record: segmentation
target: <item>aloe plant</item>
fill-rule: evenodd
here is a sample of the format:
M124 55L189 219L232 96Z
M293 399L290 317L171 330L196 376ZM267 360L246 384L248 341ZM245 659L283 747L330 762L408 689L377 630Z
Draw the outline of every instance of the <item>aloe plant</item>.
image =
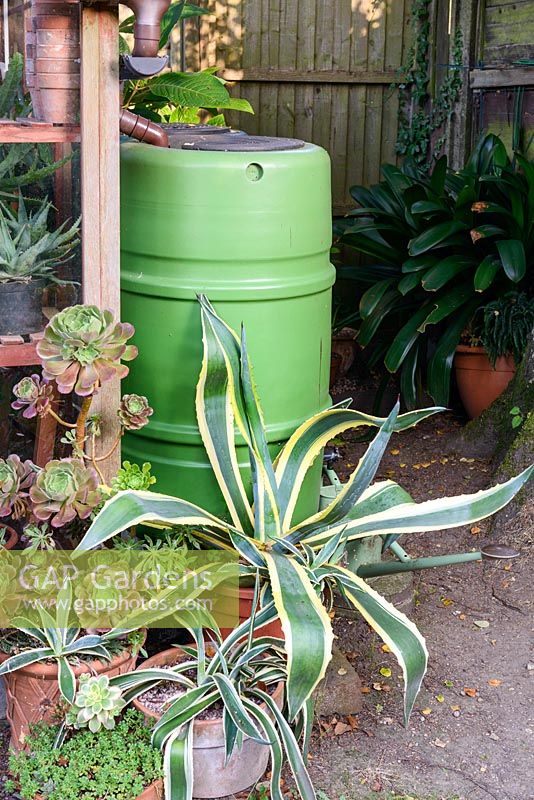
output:
M405 679L404 720L408 719L426 669L427 651L423 637L409 620L355 574L339 565L347 542L370 536L435 531L473 523L504 507L530 477L534 466L503 484L478 493L417 503L394 481L372 483L392 433L408 428L442 409L432 408L400 415L398 403L386 420L343 407L334 407L311 418L294 432L273 463L270 455L261 411L254 387L244 331L240 337L224 323L204 296L200 296L204 352L196 399L197 418L204 445L227 505L230 523L183 499L151 492L124 491L107 501L77 549L92 550L130 527L147 521L170 526L194 525L196 538L207 547L236 549L246 564L243 573L259 573L266 586L263 596L267 608L273 600L272 611L262 618L264 625L278 614L285 634L288 658L287 701L289 721L296 719L324 674L331 655L332 625L323 601L336 587L377 632L399 660ZM292 521L304 477L329 440L347 429L373 425L379 431L342 491L326 509L297 524ZM235 426L248 445L253 473L254 504L249 500L236 455Z
M37 209L28 213L24 199L19 193L18 208L16 212L8 205L0 204L0 282L27 282L32 279L44 278L50 282L65 283L55 273L56 268L68 261L78 243L79 220L68 229L65 222L54 231L48 231L48 217L53 204L44 199Z
M408 407L415 407L422 387L426 387L436 403L448 405L453 357L463 331L479 308L510 290L533 290L534 242L534 164L520 154L510 159L502 142L492 134L480 140L465 168L457 174L449 170L446 157L439 159L430 174L406 161L401 169L389 164L382 166L383 182L369 188L355 186L350 191L359 206L337 229L346 254L353 249L375 262L362 267L339 264L338 276L353 282L360 317L357 340L366 349L372 365L382 361L389 373L399 373L402 396Z

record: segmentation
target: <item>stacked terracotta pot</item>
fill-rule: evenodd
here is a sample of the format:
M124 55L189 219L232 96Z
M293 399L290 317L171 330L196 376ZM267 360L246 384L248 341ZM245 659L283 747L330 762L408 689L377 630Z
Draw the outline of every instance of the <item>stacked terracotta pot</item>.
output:
M51 123L78 123L80 102L80 3L76 0L31 0L30 8L26 18L26 81L32 98L33 114L35 118Z

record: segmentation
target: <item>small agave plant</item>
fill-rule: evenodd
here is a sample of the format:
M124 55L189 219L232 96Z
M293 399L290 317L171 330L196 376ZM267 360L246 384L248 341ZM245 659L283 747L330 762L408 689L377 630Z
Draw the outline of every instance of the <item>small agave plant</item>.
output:
M106 675L93 676L87 673L81 675L79 679L79 687L72 706L66 714L66 725L78 729L87 728L94 733L98 732L102 727L111 731L115 726L117 716L119 716L126 704L122 697L120 688L110 686L110 678Z
M124 491L107 501L77 549L91 550L138 523L153 522L161 526L195 526L195 536L205 547L235 549L244 563L243 574L259 574L263 582L262 607L269 610L262 618L262 626L279 616L285 635L287 655L287 709L289 722L296 720L321 679L331 658L333 631L326 605L334 590L339 591L377 632L399 660L405 679L405 720L409 718L427 666L426 643L414 624L358 576L341 565L346 543L366 537L435 531L471 524L494 513L508 503L533 474L534 466L508 481L475 494L417 502L393 480L373 482L392 434L410 427L443 409L433 408L400 415L398 404L386 420L343 407L334 407L307 420L294 432L273 463L270 454L261 410L256 396L244 331L239 337L217 314L205 296L200 296L204 352L196 399L197 417L204 445L227 505L229 521L218 517L184 499L150 492ZM304 477L327 443L343 431L364 426L379 430L340 494L325 509L297 524L292 521ZM252 467L254 500L251 504L238 464L235 441L236 429L248 445Z

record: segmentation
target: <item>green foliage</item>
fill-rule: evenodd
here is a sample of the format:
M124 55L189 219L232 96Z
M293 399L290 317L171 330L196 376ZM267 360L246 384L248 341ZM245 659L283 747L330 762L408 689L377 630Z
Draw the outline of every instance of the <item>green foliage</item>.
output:
M8 205L0 203L0 282L27 282L33 279L45 279L50 282L65 283L55 274L56 268L70 259L79 241L79 220L68 229L66 222L53 231L48 230L48 219L52 204L44 199L37 209L28 213L24 199L19 193L17 212Z
M515 406L510 410L511 422L511 426L514 430L518 428L524 423L524 415L520 407Z
M483 345L493 366L498 358L502 356L513 355L516 365L520 362L526 349L529 339L534 329L534 298L530 300L525 293L510 292L486 305L483 310L483 328L481 336Z
M96 734L89 731L73 732L59 750L53 747L58 728L41 723L35 726L27 741L28 749L10 757L9 764L11 773L20 787L18 791L23 800L32 800L38 792L50 800L93 800L100 797L109 800L131 800L141 794L146 787L162 776L162 761L160 753L150 745L150 733L141 714L129 709L113 730L101 730Z
M111 483L111 488L116 492L126 490L132 490L145 491L150 489L150 487L156 483L156 478L151 475L151 463L145 462L142 467L135 463L124 461Z
M158 122L196 124L207 119L210 124L225 125L225 120L220 111L227 110L255 113L246 99L232 98L225 86L227 82L215 75L217 68L211 68L197 73L168 72L146 80L130 81L125 83L123 105L135 113ZM174 2L164 16L161 25L160 49L167 47L172 31L182 20L207 14L209 11L194 4L183 2ZM133 32L134 16L132 15L121 24L121 34ZM121 52L127 52L128 48L126 40L121 36Z
M452 62L449 66L449 73L439 86L434 96L431 96L429 67L431 60L432 48L430 38L430 14L431 0L413 0L410 12L412 23L414 42L408 54L407 63L402 69L405 77L399 89L398 135L396 149L400 155L410 157L416 164L423 165L434 158L441 150L444 140L442 136L431 144L432 135L441 130L452 114L462 87L462 55L463 37L459 27L455 32L452 51Z
M121 713L125 705L120 689L110 686L110 678L106 675L91 675L87 673L81 675L79 679L79 687L72 706L68 711L66 717L67 726L79 729L88 727L91 732L96 733L103 728L111 730L116 726L116 719Z
M383 361L389 373L400 373L401 391L406 406L414 408L425 386L437 404L447 405L454 352L464 329L474 317L478 308L514 289L532 290L533 282L534 246L534 165L518 154L512 162L499 138L489 134L481 139L464 169L457 174L448 170L446 157L439 158L431 172L423 171L408 160L401 169L388 164L382 166L383 182L369 188L355 186L350 192L359 205L338 230L345 254L352 248L375 262L362 267L340 265L337 277L353 281L360 319L357 341L366 349L371 366Z
M40 525L36 523L31 523L24 528L23 539L26 545L26 549L32 551L53 551L56 547L56 543L54 538L54 534L47 523Z

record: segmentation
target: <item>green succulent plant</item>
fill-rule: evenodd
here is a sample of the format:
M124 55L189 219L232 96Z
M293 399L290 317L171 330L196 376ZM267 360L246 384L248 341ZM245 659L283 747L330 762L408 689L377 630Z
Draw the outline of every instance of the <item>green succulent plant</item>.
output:
M534 466L507 482L478 493L417 503L394 481L373 482L392 434L417 424L442 409L432 408L400 415L398 403L386 420L341 406L324 411L303 423L291 436L273 463L269 449L263 418L255 391L244 331L240 338L217 314L205 296L200 296L204 354L196 395L197 418L204 445L228 509L228 521L181 498L149 492L125 491L108 500L76 549L91 550L137 524L151 522L163 527L194 525L197 538L205 547L236 550L243 562L243 575L259 575L264 583L263 606L271 608L262 619L262 625L279 616L285 633L288 656L287 699L289 721L296 719L324 675L331 656L333 633L327 607L334 590L339 591L380 635L398 659L405 677L405 717L407 721L426 670L427 652L423 637L411 622L356 574L340 565L347 543L371 536L395 540L399 534L435 531L474 523L505 506L531 476ZM379 430L342 491L326 508L297 524L293 520L304 478L326 444L340 432L363 426ZM252 467L253 505L239 467L236 449L236 429L248 445Z
M119 407L118 414L122 427L126 430L139 430L147 425L150 417L153 413L153 409L149 405L146 397L135 394L129 394L123 396Z
M121 468L111 482L111 487L114 492L129 490L136 490L145 491L150 489L157 481L155 477L151 475L151 464L146 462L141 466L138 464L124 461Z
M37 352L42 363L44 380L56 381L59 392L65 394L74 393L85 397L94 394L103 383L115 377L124 378L128 373L128 369L120 360L129 361L136 357L138 349L126 343L134 334L134 327L127 323L115 323L111 311L101 311L97 306L85 305L76 305L59 312L51 319L45 330L43 338L37 345Z
M29 491L35 479L38 469L29 459L23 462L15 453L4 459L0 459L0 518L13 514L16 519L25 512Z
M72 707L66 714L66 724L77 729L87 727L94 733L98 732L102 727L110 731L116 726L116 719L126 705L119 688L110 686L110 678L106 675L93 676L88 674L82 674L79 679L79 687Z
M29 523L24 529L22 537L26 544L26 549L33 551L52 551L56 549L56 544L53 532L46 523L41 525L34 523Z
M50 408L53 397L53 386L49 383L44 381L37 373L24 378L15 385L13 389L13 393L16 399L12 404L12 409L17 410L24 409L22 416L27 419L44 416Z
M80 459L74 458L49 461L38 475L30 490L30 499L34 516L40 521L49 521L53 527L60 527L76 518L85 519L90 516L91 512L102 501L102 494L99 488L99 479L95 470L91 467L86 466Z
M23 196L19 195L17 213L10 206L0 203L0 282L27 282L31 280L43 278L50 282L66 283L56 275L56 269L72 257L73 251L79 240L79 219L69 228L65 222L54 231L48 230L48 216L53 205L45 199L36 210L28 213Z

